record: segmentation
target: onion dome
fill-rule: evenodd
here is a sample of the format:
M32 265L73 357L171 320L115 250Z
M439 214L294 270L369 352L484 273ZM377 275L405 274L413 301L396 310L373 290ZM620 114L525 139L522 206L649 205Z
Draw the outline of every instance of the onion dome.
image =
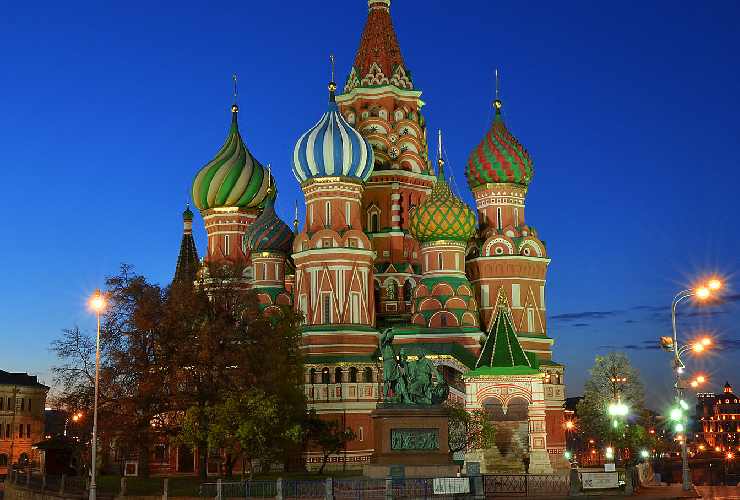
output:
M414 238L421 242L444 240L453 240L467 242L476 230L476 219L472 210L461 200L453 194L444 177L444 163L440 158L437 180L430 194L413 211L410 215L410 232Z
M200 211L218 207L259 208L263 206L267 196L268 186L272 184L264 167L252 155L245 145L238 129L238 106L233 104L231 127L226 141L214 158L199 171L193 183L192 194L195 205Z
M293 241L293 233L288 226L279 218L274 209L275 194L272 191L266 200L264 210L260 215L249 227L244 235L244 245L254 252L273 251L281 252L287 254L291 252Z
M514 183L527 186L533 177L533 163L527 151L509 131L504 123L501 113L502 102L497 98L494 103L495 111L495 117L491 128L477 147L470 155L466 169L466 175L469 186L473 189L488 183Z
M374 160L373 151L369 142L344 119L339 110L334 97L336 86L332 81L329 86L330 96L328 109L317 123L300 137L295 146L293 157L293 171L297 180L302 183L313 178L324 177L347 177L363 181L367 180L371 173Z

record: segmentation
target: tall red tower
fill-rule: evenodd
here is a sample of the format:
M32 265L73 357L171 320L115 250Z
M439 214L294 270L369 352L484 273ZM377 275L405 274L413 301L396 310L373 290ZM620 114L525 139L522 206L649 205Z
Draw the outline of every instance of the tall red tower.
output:
M369 143L343 118L335 101L335 84L331 81L328 109L317 123L299 138L294 148L293 171L305 196L306 220L303 229L295 238L292 255L295 266L294 302L296 310L304 315L303 345L307 370L305 390L309 406L324 418L341 421L342 426L354 429L358 439L349 444L341 458L342 462L360 463L368 459L372 451L372 430L369 413L375 406L378 397L377 372L372 356L377 348L378 336L375 327L373 272L374 254L370 240L363 230L362 201L365 185L373 164L373 151ZM307 458L310 466L321 462L321 455L309 453Z
M565 446L564 409L565 388L563 378L564 367L552 360L552 339L547 334L545 291L547 269L550 262L545 245L539 238L536 230L525 221L525 204L528 187L533 175L533 162L528 152L508 130L503 120L502 103L497 94L493 124L483 139L470 155L466 169L466 177L473 194L478 212L479 234L469 247L466 268L467 274L474 287L481 314L481 328L488 333L492 325L499 290L503 290L511 307L511 313L520 344L525 350L536 354L543 373L548 452L554 457L562 455Z
M362 222L377 254L375 265L376 312L379 327L410 320L412 296L411 292L422 276L419 244L409 233L409 212L412 207L418 206L431 190L435 180L428 156L426 124L421 112L422 105L421 92L415 88L402 56L390 15L390 0L368 0L369 12L353 65L341 95L337 96L337 102L345 119L372 144L375 159L372 173L367 181L362 202Z

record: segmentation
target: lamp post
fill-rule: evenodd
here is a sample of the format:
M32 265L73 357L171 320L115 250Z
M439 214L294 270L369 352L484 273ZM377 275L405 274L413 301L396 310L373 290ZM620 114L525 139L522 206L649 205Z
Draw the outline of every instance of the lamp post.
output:
M711 339L705 338L693 344L678 347L676 312L679 303L691 297L695 297L699 300L705 300L722 287L722 283L717 279L711 279L705 285L680 291L673 299L671 309L672 331L672 338L662 337L661 345L674 353L672 365L675 377L676 403L678 408L686 404L682 399L683 395L682 375L685 368L681 356L689 350L699 353L703 352L711 343ZM682 411L680 417L681 421L676 427L680 426L684 435L681 441L682 473L682 486L684 491L689 491L691 487L687 453L687 444L686 419Z
M98 406L99 384L100 352L100 315L105 307L105 299L98 288L89 301L90 308L96 313L97 324L96 345L95 374L94 401L91 453L91 478L89 492L89 500L96 500L96 481L97 439L97 426Z

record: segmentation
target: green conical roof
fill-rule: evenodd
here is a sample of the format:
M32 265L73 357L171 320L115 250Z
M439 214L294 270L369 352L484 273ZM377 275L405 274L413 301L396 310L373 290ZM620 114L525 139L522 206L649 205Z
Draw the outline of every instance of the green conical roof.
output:
M502 287L498 294L496 308L496 315L486 338L483 348L473 371L467 373L466 376L487 375L522 375L539 373L536 356L532 353L526 353L520 345L511 315L511 310Z

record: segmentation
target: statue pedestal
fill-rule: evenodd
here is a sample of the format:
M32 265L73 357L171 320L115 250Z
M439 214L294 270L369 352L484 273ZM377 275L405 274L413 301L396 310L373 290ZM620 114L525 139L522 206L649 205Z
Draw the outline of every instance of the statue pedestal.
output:
M409 406L382 404L370 414L373 424L375 449L370 464L364 466L364 475L373 478L386 478L394 476L415 477L454 477L458 471L458 466L454 464L449 453L448 432L448 412L438 405L426 406Z

